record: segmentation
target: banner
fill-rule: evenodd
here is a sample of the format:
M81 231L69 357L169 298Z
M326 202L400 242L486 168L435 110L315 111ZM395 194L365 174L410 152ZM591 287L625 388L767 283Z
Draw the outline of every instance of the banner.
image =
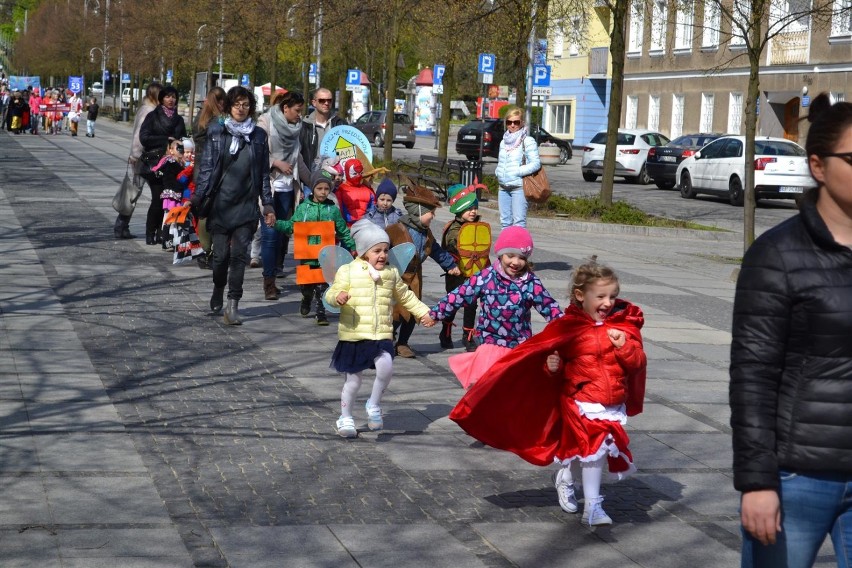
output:
M9 86L12 91L25 91L29 87L38 88L41 92L40 77L38 76L9 76Z

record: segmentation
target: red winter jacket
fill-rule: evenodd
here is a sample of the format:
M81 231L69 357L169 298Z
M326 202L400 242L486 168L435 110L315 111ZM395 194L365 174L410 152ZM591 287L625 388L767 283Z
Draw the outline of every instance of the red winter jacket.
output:
M609 406L628 402L628 376L645 367L646 359L639 334L642 323L641 312L635 314L636 307L620 301L604 323L598 324L574 303L565 310L566 326L576 326L577 333L572 342L563 344L557 349L564 362L563 375L564 379L563 394L578 401L597 403ZM625 343L620 349L616 349L607 335L607 329L614 327L626 332L627 338ZM636 326L633 333L621 325L631 323ZM641 404L642 399L631 398L631 402Z
M373 205L375 200L375 195L372 189L366 185L353 185L348 182L342 182L335 192L336 198L343 217L349 227L364 216L371 205Z

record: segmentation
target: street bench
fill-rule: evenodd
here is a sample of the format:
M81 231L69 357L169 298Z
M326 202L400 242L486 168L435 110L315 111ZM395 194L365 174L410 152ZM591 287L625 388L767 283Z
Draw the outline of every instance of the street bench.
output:
M447 200L447 188L454 184L460 183L461 177L462 160L440 158L436 156L421 155L416 165L403 162L399 164L398 174L406 177L412 182L430 189L442 200ZM400 181L404 185L404 180Z

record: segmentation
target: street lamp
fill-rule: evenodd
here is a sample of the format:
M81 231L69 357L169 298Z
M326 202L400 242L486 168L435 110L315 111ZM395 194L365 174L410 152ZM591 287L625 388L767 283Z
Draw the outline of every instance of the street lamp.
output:
M100 52L101 56L101 85L103 90L102 93L102 100L105 93L105 82L104 78L106 74L105 72L106 66L106 60L107 56L110 46L105 46L105 50L99 47L94 47L90 49L90 60L93 64L95 61L94 53L96 51Z

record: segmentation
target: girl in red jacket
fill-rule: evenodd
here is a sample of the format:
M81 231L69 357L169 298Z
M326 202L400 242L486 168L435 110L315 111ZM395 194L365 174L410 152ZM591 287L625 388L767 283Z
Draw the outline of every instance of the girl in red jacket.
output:
M644 395L646 360L640 330L644 322L642 311L631 303L618 299L619 281L613 270L597 263L594 257L574 270L570 304L563 317L553 321L540 333L510 352L493 367L490 373L465 394L450 416L470 434L490 446L511 451L533 464L546 465L556 462L562 467L553 475L560 505L569 514L579 511L570 466L575 459L580 462L585 505L582 520L592 526L612 524L612 520L603 510L600 489L605 461L612 476L621 480L635 470L624 427L627 417L641 413ZM538 374L536 380L530 381L532 373Z

